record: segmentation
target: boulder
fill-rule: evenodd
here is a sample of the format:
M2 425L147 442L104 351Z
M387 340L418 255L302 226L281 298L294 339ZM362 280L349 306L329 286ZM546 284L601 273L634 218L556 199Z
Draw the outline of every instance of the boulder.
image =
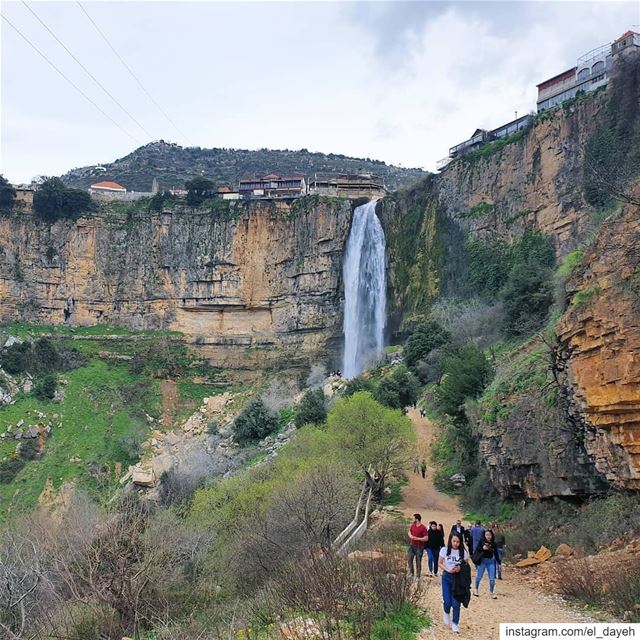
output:
M574 554L574 549L568 545L563 543L557 547L555 554L557 556L570 556Z
M466 482L466 477L462 474L458 473L453 475L449 478L455 488L459 488L463 486Z
M151 487L155 486L156 478L154 473L153 468L144 467L138 467L134 469L131 477L134 484L144 487Z
M544 561L534 557L529 557L519 561L515 565L515 567L520 568L528 567L535 565L540 564Z
M534 557L538 559L542 562L546 561L552 557L552 555L551 551L547 548L543 546L541 546L539 550L535 552L535 553Z
M152 461L152 470L156 478L160 478L164 473L168 473L174 468L175 460L173 456L169 454L164 454L154 457Z

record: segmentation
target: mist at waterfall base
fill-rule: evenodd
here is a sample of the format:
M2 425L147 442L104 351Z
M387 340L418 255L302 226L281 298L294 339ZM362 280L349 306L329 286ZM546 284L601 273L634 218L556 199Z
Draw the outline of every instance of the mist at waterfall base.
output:
M374 200L355 208L343 265L343 276L345 291L344 322L343 326L344 340L343 365L343 376L350 379L359 375L363 370L379 361L383 353L386 316L386 301L385 238L381 224L375 213L376 201Z

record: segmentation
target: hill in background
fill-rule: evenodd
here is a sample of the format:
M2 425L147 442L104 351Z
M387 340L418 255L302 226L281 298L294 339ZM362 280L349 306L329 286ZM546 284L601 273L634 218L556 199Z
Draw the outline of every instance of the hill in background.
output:
M186 181L196 176L206 177L218 184L236 185L239 179L265 175L271 171L283 175L302 173L310 177L315 173L375 173L383 178L387 187L392 190L408 186L425 177L428 173L420 169L398 167L376 160L349 157L339 154L329 154L310 152L305 149L295 151L262 149L256 150L227 149L223 148L204 149L199 147L182 147L176 144L159 141L138 148L128 155L109 164L76 168L61 177L68 186L84 188L99 180L113 180L134 191L150 191L153 178L157 178L161 188L182 187Z

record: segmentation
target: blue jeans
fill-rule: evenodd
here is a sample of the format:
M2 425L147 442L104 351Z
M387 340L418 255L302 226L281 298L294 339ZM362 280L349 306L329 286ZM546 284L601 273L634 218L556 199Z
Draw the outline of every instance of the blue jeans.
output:
M416 566L415 575L419 578L421 575L421 566L422 558L424 550L413 546L414 545L409 545L407 556L407 562L410 575L413 576L414 574L414 557L415 559L415 568Z
M458 624L460 617L460 609L461 603L454 598L452 593L454 580L454 575L445 571L442 574L442 586L443 608L445 613L449 614L451 607L453 610L453 614L452 619L453 623Z
M496 562L494 558L483 558L481 564L477 566L477 572L475 582L475 588L477 592L480 583L485 571L488 572L490 588L490 592L493 593L495 585L495 578Z
M434 549L427 547L428 563L428 567L430 572L437 575L438 569L439 549Z
M496 575L499 577L503 576L502 575L501 566L505 553L504 547L500 547L496 550L498 551L498 556L500 560L500 564L496 562Z

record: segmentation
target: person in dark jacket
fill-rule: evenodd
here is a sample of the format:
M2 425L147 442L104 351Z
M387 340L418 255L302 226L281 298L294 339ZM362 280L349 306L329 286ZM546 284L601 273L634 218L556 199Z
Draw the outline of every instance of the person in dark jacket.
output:
M501 560L499 556L492 529L487 529L484 533L483 538L474 550L473 555L474 562L477 564L477 570L473 595L479 597L478 589L483 576L486 570L489 577L490 592L493 599L497 598L495 591L495 576L496 566L500 564Z
M443 619L445 625L451 624L452 631L455 633L460 633L459 623L460 619L460 607L461 601L454 598L453 591L455 576L462 572L463 565L468 562L469 555L465 549L462 537L459 534L451 533L447 545L442 547L439 554L439 566L442 571L442 585L443 607L444 610Z
M496 522L493 527L494 535L494 540L496 544L497 549L500 562L496 564L496 571L497 579L502 580L502 561L504 558L506 546L506 539L504 534L500 529L499 525Z
M462 523L460 519L458 519L451 529L451 533L456 533L463 536L463 539L467 538L466 537L465 532L466 534L466 530Z
M426 548L428 560L428 564L429 576L437 576L438 568L438 559L440 550L444 545L444 537L442 532L437 528L437 524L435 521L431 521L429 526L428 535L428 539L426 543Z

